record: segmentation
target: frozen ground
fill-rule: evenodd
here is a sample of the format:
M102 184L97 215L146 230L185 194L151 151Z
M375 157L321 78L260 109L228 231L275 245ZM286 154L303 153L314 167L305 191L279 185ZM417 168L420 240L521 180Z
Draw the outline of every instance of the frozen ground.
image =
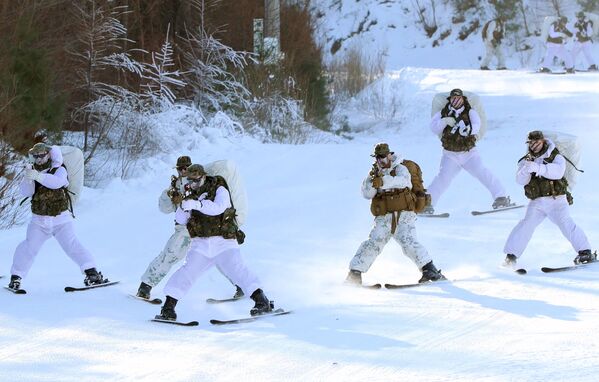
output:
M367 202L359 193L360 182L369 170L371 149L377 141L387 140L393 149L422 164L426 184L436 173L441 152L439 140L428 130L432 94L459 86L478 93L486 106L490 129L479 147L485 163L495 171L516 201L525 202L522 190L514 181L515 161L523 154L526 131L539 128L571 132L583 138L582 167L585 171L574 193L573 217L597 246L597 215L599 209L597 156L599 104L599 75L550 76L522 72L482 73L478 71L406 69L383 80L386 100L392 90L402 106L401 117L382 120L356 112L350 115L350 123L362 126L355 139L344 144L263 145L246 138L233 141L214 139L200 146L171 153L170 161L187 152L197 161L205 162L226 157L237 161L247 184L251 210L242 251L276 305L294 310L294 314L236 326L212 327L208 319L245 316L252 304L249 299L217 307L203 303L207 297L231 296L233 289L216 271L210 271L177 306L181 320L200 320L198 328L180 328L147 322L160 308L126 297L135 291L147 263L157 254L172 231L172 217L158 212L157 199L171 175L170 163L158 162L139 178L127 182L115 181L103 190L86 189L77 211L76 228L82 241L92 250L103 273L121 284L109 288L74 294L63 293L63 286L81 283L82 276L53 240L45 245L23 285L30 293L22 297L0 291L0 381L160 380L179 381L416 381L549 381L595 381L599 369L595 360L599 345L599 265L573 272L550 275L541 274L540 266L569 265L575 254L556 227L545 221L538 229L520 263L530 270L524 278L499 268L504 241L524 209L473 218L468 211L489 207L492 198L468 174L460 174L438 205L438 210L452 213L449 219L419 219L418 236L446 275L457 282L405 291L370 291L343 286L348 263L361 241L367 237L372 221ZM391 242L365 277L366 282L416 282L420 272ZM8 275L15 246L25 237L25 226L0 233L0 274ZM154 290L161 297L162 284Z

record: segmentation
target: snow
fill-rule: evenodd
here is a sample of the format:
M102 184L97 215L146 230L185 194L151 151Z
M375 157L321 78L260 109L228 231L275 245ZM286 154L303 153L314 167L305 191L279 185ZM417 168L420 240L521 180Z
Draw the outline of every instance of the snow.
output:
M599 176L595 146L599 132L592 128L598 116L598 75L551 76L514 71L500 72L408 68L393 72L365 92L391 89L404 104L399 117L381 121L357 111L350 115L350 122L361 119L361 130L351 142L298 145L262 144L247 137L193 139L194 149L174 149L165 161L157 160L140 177L126 181L114 180L104 189L86 189L77 209L76 229L82 242L93 252L104 275L121 283L107 288L70 294L62 292L65 285L79 285L83 277L53 239L44 246L22 286L30 292L23 296L0 292L0 379L31 381L155 380L188 381L371 380L484 381L525 380L595 380L598 369L593 355L598 351L599 287L596 266L567 273L544 275L539 267L569 265L575 254L556 227L546 221L539 227L519 264L529 269L529 276L520 276L501 269L503 241L525 212L524 208L475 218L468 211L487 208L492 200L483 187L465 173L459 175L436 208L451 213L450 219L418 219L417 234L445 275L456 282L399 291L356 289L343 284L349 261L373 224L367 201L360 197L360 182L369 170L373 144L384 139L397 151L421 164L427 184L437 172L441 152L438 138L428 130L432 95L459 86L480 95L488 116L489 131L479 147L484 161L499 177L515 201L525 202L522 189L514 182L515 161L523 154L526 132L538 128L565 131L582 137L581 174L574 196L571 214L595 244L599 239L594 229L599 196L594 192ZM223 305L205 305L205 298L231 296L235 289L215 270L208 271L176 308L181 320L200 320L199 328L175 327L148 322L160 309L126 296L136 291L140 276L171 234L173 216L160 214L156 201L162 189L167 186L174 161L178 154L190 154L195 161L208 162L226 157L237 162L247 187L250 211L246 225L247 241L241 248L250 267L261 276L266 293L278 306L294 310L293 314L235 326L217 327L208 324L210 318L226 319L246 316L252 304L249 299ZM364 278L366 282L412 283L419 279L419 271L391 242ZM8 277L14 248L25 237L25 225L0 233L0 246L6 249L0 267ZM160 297L164 282L153 291Z

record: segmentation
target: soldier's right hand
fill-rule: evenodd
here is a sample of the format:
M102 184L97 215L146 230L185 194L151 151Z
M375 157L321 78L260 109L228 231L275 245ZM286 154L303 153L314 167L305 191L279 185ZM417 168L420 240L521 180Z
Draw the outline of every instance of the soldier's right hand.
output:
M441 119L445 125L452 127L455 125L456 121L456 119L452 117L445 117Z
M383 181L382 177L375 177L372 181L373 187L379 189L377 188L381 188L383 185Z

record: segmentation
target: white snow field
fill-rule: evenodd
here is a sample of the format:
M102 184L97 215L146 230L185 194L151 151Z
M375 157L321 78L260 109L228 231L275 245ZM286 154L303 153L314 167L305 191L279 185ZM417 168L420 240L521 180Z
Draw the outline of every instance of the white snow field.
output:
M361 197L359 185L370 169L372 147L379 141L388 141L393 150L421 164L428 185L438 170L441 153L440 141L429 131L430 105L434 93L458 87L480 94L488 117L488 133L478 146L485 164L497 174L515 201L526 202L522 188L515 183L516 161L524 154L526 133L537 128L573 133L582 139L581 167L586 171L579 176L571 212L594 246L598 246L599 180L598 156L599 82L598 74L545 75L516 71L495 72L406 68L390 74L364 93L363 99L394 100L401 111L389 119L363 112L357 100L348 119L361 130L352 141L298 145L261 144L251 139L203 138L198 145L171 152L165 162L159 159L137 179L113 182L103 190L86 189L76 211L76 229L80 239L94 254L100 269L109 279L122 281L116 286L69 294L62 291L65 285L81 285L83 277L53 239L44 246L22 286L29 292L22 297L0 290L0 381L537 381L597 381L599 341L599 264L570 272L543 274L540 267L570 265L576 254L554 225L546 221L538 228L519 264L530 271L523 277L501 268L503 246L510 231L523 216L525 209L475 217L469 211L491 207L491 197L477 181L462 172L436 206L438 211L451 213L450 219L418 219L417 234L445 275L456 282L399 291L359 289L343 285L349 261L372 227L369 202ZM276 306L294 310L293 314L245 324L220 327L211 326L208 320L245 317L253 303L248 299L220 305L206 305L205 298L231 296L234 289L215 269L205 274L176 309L181 320L199 320L200 327L186 328L148 322L160 308L131 298L147 265L158 253L173 230L173 216L158 212L157 197L168 184L176 156L188 153L198 163L224 158L236 160L248 189L250 212L245 228L247 239L241 250L250 266L260 276L266 293ZM392 241L364 277L365 282L416 283L421 274ZM0 233L2 285L7 284L14 248L25 236L26 225ZM164 282L153 291L161 298Z

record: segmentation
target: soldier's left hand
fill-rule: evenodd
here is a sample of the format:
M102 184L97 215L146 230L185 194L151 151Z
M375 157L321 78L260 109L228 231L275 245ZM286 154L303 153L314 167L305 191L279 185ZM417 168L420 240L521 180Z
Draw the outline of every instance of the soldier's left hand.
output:
M181 205L181 208L185 211L189 211L193 209L198 210L202 209L202 205L200 201L188 199L189 200L184 200Z
M30 168L27 168L25 171L25 178L28 179L32 181L36 181L40 182L42 178L42 174L38 171Z
M525 165L526 171L529 173L536 173L538 176L541 171L541 165L537 163L532 161L528 161Z

